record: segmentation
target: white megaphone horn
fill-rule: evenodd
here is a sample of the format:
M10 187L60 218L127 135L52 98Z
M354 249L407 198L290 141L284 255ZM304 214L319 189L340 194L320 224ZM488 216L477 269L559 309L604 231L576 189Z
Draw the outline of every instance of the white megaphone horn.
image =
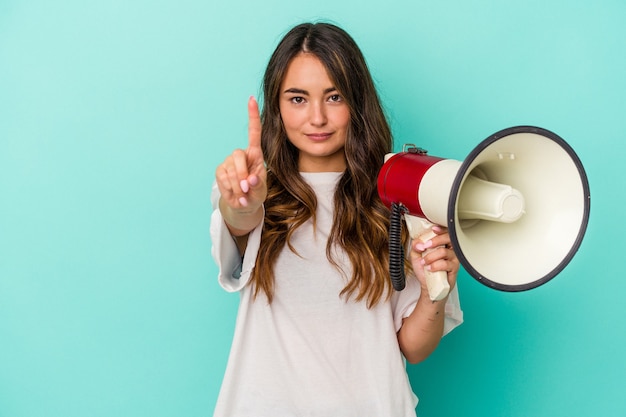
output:
M434 224L447 226L455 253L466 271L481 283L500 291L523 291L542 285L563 270L579 248L587 226L590 210L589 184L582 164L574 151L562 138L545 129L529 126L518 126L502 130L487 138L476 147L463 162L430 156L423 150L412 145L400 153L388 155L378 177L378 192L384 204L392 210L390 230L390 273L394 288L401 291L404 287L404 254L400 239L402 213L411 238L425 240L435 236L431 229ZM446 271L431 273L426 274L430 298L434 300L445 298L450 290Z

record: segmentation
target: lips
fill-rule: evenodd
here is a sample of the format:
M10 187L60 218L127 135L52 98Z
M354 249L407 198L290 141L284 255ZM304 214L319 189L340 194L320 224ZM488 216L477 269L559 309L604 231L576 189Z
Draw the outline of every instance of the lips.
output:
M326 140L332 136L332 133L328 133L324 132L326 133L310 133L305 135L311 140L314 141L322 141Z

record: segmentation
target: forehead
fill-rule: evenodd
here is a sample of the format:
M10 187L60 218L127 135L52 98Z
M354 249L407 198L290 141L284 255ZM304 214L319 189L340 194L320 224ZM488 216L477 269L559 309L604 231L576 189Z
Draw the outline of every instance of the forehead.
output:
M309 91L309 89L313 91L317 88L324 90L334 84L331 79L326 68L320 59L316 56L310 53L301 52L292 59L288 65L281 87L282 91L291 88L297 88Z

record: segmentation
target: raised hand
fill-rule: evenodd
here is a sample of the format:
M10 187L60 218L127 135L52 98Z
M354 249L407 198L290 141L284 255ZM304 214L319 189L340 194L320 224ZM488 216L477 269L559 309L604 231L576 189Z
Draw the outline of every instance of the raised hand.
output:
M248 102L248 146L245 150L237 149L230 155L216 168L216 179L221 195L220 208L227 223L233 228L243 233L258 224L258 213L267 195L266 176L267 174L263 158L261 146L261 122L258 104L252 96ZM255 215L255 222L247 218Z

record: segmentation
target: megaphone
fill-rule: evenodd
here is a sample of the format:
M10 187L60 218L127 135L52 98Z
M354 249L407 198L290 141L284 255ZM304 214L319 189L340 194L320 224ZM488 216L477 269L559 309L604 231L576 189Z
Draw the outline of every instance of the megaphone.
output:
M405 286L403 250L400 237L402 217L412 238L428 239L434 236L432 225L447 226L455 253L466 271L482 284L497 290L512 292L529 290L546 283L564 269L579 248L586 230L590 211L590 197L588 180L583 166L575 152L561 137L546 129L530 126L516 126L499 131L483 141L462 161L431 156L423 149L408 144L402 152L388 155L378 175L378 192L383 203L392 210L390 230L390 272L394 288L401 291ZM444 298L449 292L447 272L426 273L428 290L432 301Z

